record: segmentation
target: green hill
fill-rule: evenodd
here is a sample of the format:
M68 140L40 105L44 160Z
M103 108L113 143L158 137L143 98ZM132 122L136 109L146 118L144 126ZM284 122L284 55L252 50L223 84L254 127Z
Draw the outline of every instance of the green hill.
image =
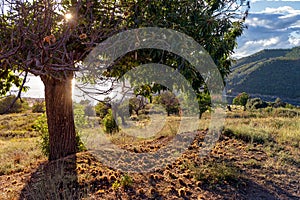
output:
M296 47L291 49L284 49L264 50L247 57L240 59L232 68L232 72L227 79L227 84L226 86L229 99L241 92L246 92L253 97L260 97L267 101L272 101L278 97L287 102L293 104L300 105L300 47Z

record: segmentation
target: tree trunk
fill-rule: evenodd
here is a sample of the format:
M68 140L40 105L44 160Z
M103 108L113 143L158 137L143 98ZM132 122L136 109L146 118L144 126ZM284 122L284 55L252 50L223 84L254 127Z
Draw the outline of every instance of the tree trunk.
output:
M72 91L72 83L73 73L69 73L68 77L62 81L48 77L41 77L42 80L45 86L45 94L46 110L48 127L50 148L49 160L55 160L66 156L72 154L76 153L76 136L74 120L73 112Z

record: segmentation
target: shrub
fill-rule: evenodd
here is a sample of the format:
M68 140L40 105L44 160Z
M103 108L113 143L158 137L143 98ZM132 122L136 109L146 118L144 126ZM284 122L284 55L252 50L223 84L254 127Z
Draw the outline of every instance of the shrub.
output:
M15 99L16 97L15 95L11 95L6 97L5 97L0 100L0 113L8 112L6 113L18 113L22 112L27 109L29 108L28 102L24 100L22 100L23 102L19 99L17 99L13 106L7 111L8 107L9 108Z
M233 104L236 105L246 106L246 104L249 98L249 95L245 92L238 94L233 100Z
M46 114L43 114L36 120L33 126L33 129L39 132L41 137L41 140L39 141L39 145L42 151L42 152L45 156L49 156L50 150L49 138L47 121ZM76 134L77 152L85 151L86 149L86 148L80 138L80 135L77 131Z
M100 101L100 102L97 103L95 107L95 110L96 116L100 117L100 119L103 119L108 113L108 111L111 107L110 103L108 103Z
M74 121L76 128L84 128L89 127L89 122L86 117L85 114L84 110L84 106L80 104L76 103L74 103L73 108L74 106L74 111L73 109L74 115Z
M259 98L251 98L253 99L248 99L248 100L245 107L246 107L247 110L252 110L261 108L265 108L269 105L267 103L263 101Z
M277 108L281 107L285 107L286 105L287 104L280 99L281 98L276 98L275 103L274 101L273 107Z
M133 179L127 174L123 175L120 179L121 180L117 180L112 184L112 188L115 190L116 190L121 187L125 188L127 187L131 187L133 183Z
M32 110L32 112L35 113L44 113L46 111L45 102L43 101L38 101L33 105Z
M119 130L118 126L113 116L112 111L110 108L108 111L108 114L103 118L102 123L104 127L104 131L111 134L115 132L118 132Z
M198 181L203 181L209 184L214 184L219 183L221 184L225 182L236 182L239 178L240 174L239 170L235 167L228 164L224 162L220 163L216 162L208 162L205 164L200 166L194 167L196 166L191 166L189 167L190 169L193 173L194 178Z
M176 98L175 94L169 91L165 92L164 92L158 96L156 101L160 104L164 106L167 112L168 116L171 114L174 114L179 115L180 108L180 104L178 98Z

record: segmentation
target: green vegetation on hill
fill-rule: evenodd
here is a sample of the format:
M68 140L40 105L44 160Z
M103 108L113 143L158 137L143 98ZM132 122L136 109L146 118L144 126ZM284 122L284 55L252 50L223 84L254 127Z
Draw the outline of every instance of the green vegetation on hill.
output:
M270 97L265 100L273 100L269 98L279 97L288 103L300 104L300 90L299 92L300 84L300 47L296 47L292 49L286 49L264 50L253 55L238 60L236 65L232 69L232 73L227 80L227 91L229 95L235 95L242 92L246 92L252 96Z

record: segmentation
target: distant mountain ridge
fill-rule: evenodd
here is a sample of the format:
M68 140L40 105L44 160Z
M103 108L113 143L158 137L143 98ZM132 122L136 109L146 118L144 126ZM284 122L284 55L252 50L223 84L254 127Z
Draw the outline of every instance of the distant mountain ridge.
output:
M253 97L259 97L267 101L273 101L278 97L291 104L300 105L300 47L295 47L291 49L273 49L263 50L250 56L239 59L232 68L232 72L226 80L226 90L230 102L233 97L242 92L246 92Z

